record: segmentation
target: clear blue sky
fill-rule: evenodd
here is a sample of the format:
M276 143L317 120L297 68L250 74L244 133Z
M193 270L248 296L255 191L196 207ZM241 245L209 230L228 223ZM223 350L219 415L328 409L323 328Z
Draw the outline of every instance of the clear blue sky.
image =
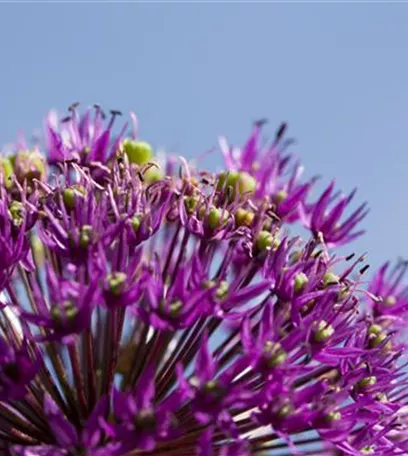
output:
M384 4L21 4L0 4L0 142L11 142L20 128L29 133L41 123L49 108L65 109L74 100L86 105L98 102L108 109L135 110L140 118L142 136L154 144L167 146L172 151L192 156L204 151L214 145L219 134L224 134L237 143L244 139L254 118L269 117L271 134L282 119L290 123L290 133L299 140L295 150L302 158L309 174L324 174L326 182L334 176L345 192L359 186L358 199L370 201L371 213L365 223L369 233L352 247L358 252L369 250L371 262L376 266L384 259L408 255L408 133L408 27L408 4Z

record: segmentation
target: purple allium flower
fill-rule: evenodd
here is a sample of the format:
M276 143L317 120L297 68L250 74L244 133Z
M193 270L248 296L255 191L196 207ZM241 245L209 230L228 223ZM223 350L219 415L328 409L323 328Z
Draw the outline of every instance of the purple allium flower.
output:
M283 139L286 124L281 125L272 143L263 145L259 121L243 148L232 148L221 138L220 146L227 168L219 173L195 169L184 159L169 159L158 172L155 151L149 143L138 138L136 117L131 113L133 131L126 137L126 126L118 133L114 133L115 110L108 121L99 105L81 115L76 104L71 106L69 117L60 121L53 113L47 118L45 136L47 159L39 155L40 145L30 148L20 139L0 162L0 454L30 456L74 456L199 455L203 456L292 455L408 455L406 347L402 334L407 312L407 294L402 282L407 263L398 264L390 274L384 265L366 288L363 281L364 257L338 257L333 249L361 234L354 229L366 213L364 204L343 220L343 215L355 193L338 199L332 183L313 204L307 199L315 180L301 181L302 168L286 150L293 141ZM310 231L308 240L290 236L286 226L301 221Z

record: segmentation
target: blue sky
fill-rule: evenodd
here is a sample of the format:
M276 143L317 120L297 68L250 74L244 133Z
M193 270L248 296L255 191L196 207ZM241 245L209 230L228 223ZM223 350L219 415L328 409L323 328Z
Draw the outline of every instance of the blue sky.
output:
M369 233L347 250L370 251L370 263L377 265L385 259L408 255L407 167L408 163L408 65L406 56L408 44L408 4L329 4L254 4L162 4L16 4L0 4L0 143L11 142L20 128L29 133L40 125L49 108L65 109L71 102L80 101L85 105L98 102L108 109L135 110L139 116L143 138L177 153L194 156L212 147L220 134L226 134L235 144L244 141L253 120L263 117L270 119L270 135L281 120L289 121L290 133L299 141L294 150L305 163L308 175L323 174L325 183L334 177L345 192L358 185L357 201L369 200L371 212L364 224Z

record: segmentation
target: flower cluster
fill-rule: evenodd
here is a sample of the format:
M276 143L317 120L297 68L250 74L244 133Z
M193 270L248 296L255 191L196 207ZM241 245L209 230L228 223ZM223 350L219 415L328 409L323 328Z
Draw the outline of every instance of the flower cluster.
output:
M316 179L301 181L301 165L292 161L283 123L271 142L261 145L262 122L257 122L243 148L230 147L224 137L219 141L226 169L219 173L196 169L180 157L178 170L171 158L159 171L152 146L138 138L137 119L132 113L133 132L128 136L126 124L117 135L113 129L117 111L108 120L99 105L81 115L76 104L69 107L70 116L61 120L53 113L47 118L43 145L32 148L18 144L0 159L0 450L11 456L232 455L408 455L405 347L402 333L408 308L408 292L401 284L407 264L402 262L389 274L385 265L367 287L363 279L367 268L364 257L337 257L333 250L363 233L355 227L366 216L365 204L345 216L354 195L340 196L331 183L316 201L310 201L310 191ZM292 223L302 223L310 232L309 240L290 235Z

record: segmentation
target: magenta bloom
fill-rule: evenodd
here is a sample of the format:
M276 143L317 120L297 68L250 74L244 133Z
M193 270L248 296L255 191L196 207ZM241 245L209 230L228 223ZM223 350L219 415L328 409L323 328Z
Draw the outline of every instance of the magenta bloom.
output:
M0 161L0 453L13 456L75 456L198 455L202 456L297 455L408 455L406 345L402 336L408 313L407 289L403 283L406 263L399 263L391 272L385 264L366 287L364 258L338 257L334 248L362 234L357 226L366 214L365 204L345 216L354 194L339 198L332 183L315 202L309 202L309 192L316 179L302 181L302 167L287 151L293 141L284 139L286 124L281 125L272 142L262 141L263 122L257 122L243 148L230 147L224 138L219 141L226 167L221 173L195 169L183 158L157 159L151 145L137 137L137 120L132 113L133 132L127 137L126 126L115 132L116 110L108 120L99 106L81 114L73 104L68 118L60 120L52 114L46 120L44 139L46 156L40 156L41 142L33 149L22 142ZM291 236L287 226L301 222L309 231L305 239Z

